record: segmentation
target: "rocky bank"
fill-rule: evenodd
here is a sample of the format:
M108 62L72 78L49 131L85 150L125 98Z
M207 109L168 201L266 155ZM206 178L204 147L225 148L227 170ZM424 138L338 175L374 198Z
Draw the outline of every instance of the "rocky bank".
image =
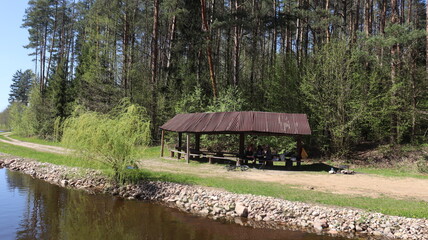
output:
M391 216L378 213L373 213L357 209L343 208L302 203L267 197L244 194L235 194L220 190L205 187L157 181L144 181L139 184L120 186L114 184L102 175L99 171L61 166L5 155L0 155L0 168L5 167L14 171L18 171L60 186L84 190L90 193L106 193L129 199L146 200L155 201L184 211L218 220L231 221L245 226L281 229L292 229L336 236L357 237L363 237L369 239L415 239L428 240L428 220Z

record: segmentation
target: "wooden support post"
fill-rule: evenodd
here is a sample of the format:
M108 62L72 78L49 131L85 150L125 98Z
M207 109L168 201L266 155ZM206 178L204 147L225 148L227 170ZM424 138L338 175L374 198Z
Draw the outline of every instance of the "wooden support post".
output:
M195 135L195 149L196 151L200 151L200 140L201 134L197 133Z
M244 134L240 134L239 139L239 152L240 156L243 156L244 155L245 147L245 136Z
M190 155L190 135L188 134L186 134L186 159L187 163L189 163Z
M244 154L245 148L245 134L240 134L239 137L239 160L237 162L237 166L241 165L240 164L241 159L244 159L245 155L244 157L245 152Z
M162 130L161 135L161 155L159 156L163 157L164 155L164 130Z
M296 145L297 149L297 153L296 166L299 167L300 167L301 163L301 159L302 145L302 141L300 136L298 136L297 139L297 143Z
M176 150L181 151L182 151L182 134L180 131L178 134L178 149ZM181 158L181 154L179 153L177 153L177 158L179 159Z
M200 139L201 135L198 133L196 133L195 136L195 150L198 154L200 150ZM200 157L198 156L195 158L199 159Z

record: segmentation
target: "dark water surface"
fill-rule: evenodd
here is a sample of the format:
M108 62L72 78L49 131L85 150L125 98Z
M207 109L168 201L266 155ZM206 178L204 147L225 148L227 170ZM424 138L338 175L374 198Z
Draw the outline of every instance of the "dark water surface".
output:
M138 201L129 201L106 195L90 195L80 191L62 188L30 177L26 175L0 168L0 240L17 239L123 239L129 240L138 239L210 240L267 239L325 240L342 239L323 236L319 236L302 232L264 229L255 229L234 224L228 224L189 215L160 205Z

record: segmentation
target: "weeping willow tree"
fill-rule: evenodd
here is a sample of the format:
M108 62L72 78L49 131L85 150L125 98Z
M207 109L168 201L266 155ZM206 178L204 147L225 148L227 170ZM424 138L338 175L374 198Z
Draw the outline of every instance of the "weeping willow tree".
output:
M145 110L126 101L113 109L109 114L86 111L81 108L77 108L73 116L69 118L64 122L62 143L71 148L75 149L89 160L98 161L113 170L113 179L121 183L125 181L126 170L128 166L135 166L135 160L140 152L150 143L150 122L147 117Z

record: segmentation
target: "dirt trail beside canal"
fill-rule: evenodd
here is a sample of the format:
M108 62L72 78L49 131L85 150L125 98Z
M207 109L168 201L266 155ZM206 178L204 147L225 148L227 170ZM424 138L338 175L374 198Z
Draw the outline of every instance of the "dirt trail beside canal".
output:
M52 146L34 143L26 142L11 138L9 135L11 134L9 133L2 133L1 135L8 140L2 139L0 137L0 142L2 142L18 146L20 146L36 150L42 152L46 152L60 154L65 154L70 153L73 151L72 150L61 147L56 146Z
M156 171L193 174L198 176L209 177L220 177L234 179L269 182L289 185L293 185L297 188L347 195L355 195L373 197L390 197L398 199L412 199L428 201L428 180L411 178L386 177L370 174L358 174L352 175L336 174L332 175L325 172L315 173L296 171L268 170L262 170L252 169L245 172L237 171L227 172L222 165L210 165L206 164L190 165L174 160L168 160L148 159L141 161L140 167Z

